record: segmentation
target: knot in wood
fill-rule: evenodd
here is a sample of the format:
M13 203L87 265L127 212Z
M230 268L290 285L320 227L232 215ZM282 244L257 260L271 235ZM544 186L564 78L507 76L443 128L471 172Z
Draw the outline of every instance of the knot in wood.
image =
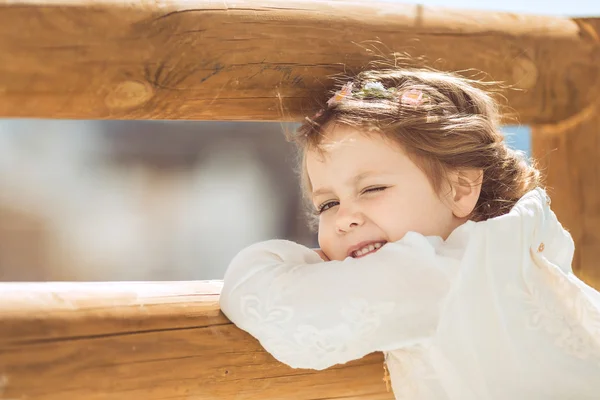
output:
M153 97L154 92L151 86L147 83L129 80L120 83L105 97L105 104L111 109L122 109L135 107L143 104Z
M512 60L512 77L516 87L523 89L529 89L533 88L536 84L538 79L538 68L532 60L525 56L520 56Z

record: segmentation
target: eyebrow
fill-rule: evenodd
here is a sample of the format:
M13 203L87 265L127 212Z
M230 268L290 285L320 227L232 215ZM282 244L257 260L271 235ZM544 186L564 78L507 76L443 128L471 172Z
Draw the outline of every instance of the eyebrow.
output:
M372 171L366 171L359 174L348 180L347 184L350 185L356 185L361 181L373 175L385 175L382 173L380 173ZM331 190L330 188L320 188L312 192L312 196L315 197L332 191Z

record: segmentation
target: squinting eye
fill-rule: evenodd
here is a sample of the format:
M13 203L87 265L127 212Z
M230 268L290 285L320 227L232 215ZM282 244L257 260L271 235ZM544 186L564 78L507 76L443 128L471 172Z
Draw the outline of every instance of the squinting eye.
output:
M368 193L382 191L388 188L389 187L381 186L379 187L371 187L364 190L363 189L363 193Z
M318 213L320 214L329 209L339 204L339 202L337 201L329 201L325 203L324 203L318 207Z

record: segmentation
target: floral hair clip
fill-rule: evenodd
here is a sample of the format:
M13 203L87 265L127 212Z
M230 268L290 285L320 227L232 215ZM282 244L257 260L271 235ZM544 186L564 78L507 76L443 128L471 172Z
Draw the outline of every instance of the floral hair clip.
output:
M349 97L352 93L353 86L354 86L352 82L348 82L327 101L327 106L331 107L338 104L347 97Z
M386 89L381 82L377 81L369 81L364 84L360 91L356 93L357 97L362 99L367 98L390 99L396 95L397 89L393 88Z
M420 106L425 100L425 96L422 91L415 89L410 89L402 94L400 98L400 102L404 105L416 107Z
M353 93L354 86L353 82L348 82L327 101L327 105L330 107L340 104L345 99L349 97L355 97L359 99L375 98L378 99L393 99L397 93L397 88L392 88L386 89L380 81L368 81L363 84L361 89Z
M399 90L395 87L389 88L385 88L381 82L377 81L368 81L363 84L361 89L353 92L354 86L354 82L348 82L327 101L327 106L332 107L339 104L348 98L353 97L359 99L382 99L399 100L401 105L410 106L416 108L422 105L430 99L423 91L416 89L410 89L399 94ZM320 110L314 118L318 118L324 110Z

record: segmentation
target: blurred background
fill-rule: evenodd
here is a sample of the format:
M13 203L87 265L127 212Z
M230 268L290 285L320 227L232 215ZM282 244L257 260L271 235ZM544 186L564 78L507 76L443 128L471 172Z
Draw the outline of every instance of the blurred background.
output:
M306 225L296 169L297 159L295 148L284 139L283 130L296 127L277 123L130 121L0 120L0 281L43 281L47 280L94 281L222 279L228 263L237 251L252 243L273 238L285 238L316 247L316 236ZM527 127L507 127L509 143L529 153L529 133Z
M254 242L274 238L286 238L310 246L316 246L316 237L305 224L296 172L296 155L292 145L286 142L279 123L123 121L0 120L0 281L97 281L222 279L229 261L240 249ZM463 8L574 16L600 15L600 4L596 1L538 1L506 0L502 2L475 0L424 0L417 3ZM510 145L529 154L530 143L528 127L505 127Z

